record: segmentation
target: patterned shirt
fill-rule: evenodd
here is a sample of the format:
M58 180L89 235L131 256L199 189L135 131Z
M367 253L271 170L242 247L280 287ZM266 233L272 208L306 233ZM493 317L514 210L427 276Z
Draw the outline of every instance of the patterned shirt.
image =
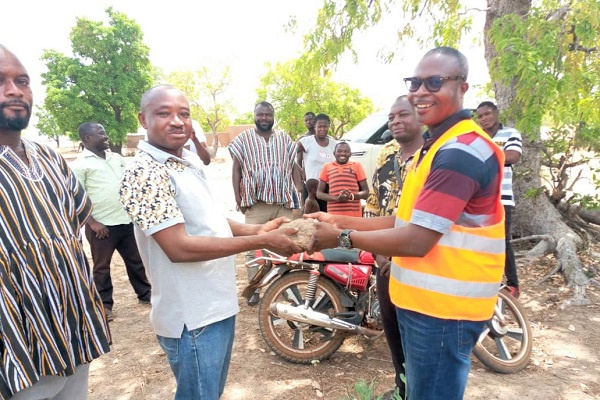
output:
M369 218L380 216L386 216L395 215L397 208L401 191L394 164L397 162L400 178L403 182L413 159L412 156L403 161L401 156L399 143L394 139L383 146L378 156L376 170L373 177L373 186L369 193L364 212L364 217Z
M445 144L436 154L432 162L431 169L424 187L416 202L410 222L417 225L445 234L449 231L453 224L468 227L488 226L497 222L493 220L499 187L498 161L492 148L474 132L466 132ZM433 131L424 133L425 144L421 150L421 158L440 136L461 120L471 118L471 113L466 109L450 117Z
M173 263L151 235L178 224L185 224L185 230L189 236L233 237L221 203L214 198L208 181L202 169L200 160L197 155L185 150L180 159L143 141L138 144L139 152L124 174L121 185L121 201L134 223L134 230L140 253L152 286L152 306L150 320L156 335L179 339L185 325L190 331L231 317L239 311L235 279L235 255L207 261Z
M495 143L505 151L510 150L515 151L522 154L522 138L520 132L513 128L509 127L504 127L501 123L499 129L492 139ZM514 197L512 187L512 180L513 172L511 164L504 164L504 173L502 185L501 201L503 205L511 206L515 206Z
M292 173L296 155L296 144L287 133L279 131L274 131L268 141L255 132L255 127L242 132L227 146L231 153L240 163L242 173L240 187L241 207L249 207L260 201L270 204L281 204L288 208L297 208L299 197L292 178Z
M339 164L335 162L326 163L321 171L320 180L329 184L329 194L337 197L345 189L357 194L360 189L358 182L366 180L366 175L361 164L349 161L345 164ZM359 199L344 202L334 201L327 202L327 212L333 214L339 215L362 216L362 207Z
M93 282L92 274L78 233L91 213L91 202L62 157L45 146L22 139L29 165L25 164L8 146L0 146L0 207L2 238L0 246L0 346L3 355L0 364L0 398L4 399L36 383L42 375L71 376L77 366L87 363L109 351L109 332L103 315L103 305Z
M93 210L92 215L95 220L105 225L110 226L125 224L130 224L131 220L123 208L119 200L120 180L125 170L126 164L124 159L120 155L109 151L105 151L105 158L100 157L87 149L84 149L78 157L71 165L72 170L92 201L93 205Z

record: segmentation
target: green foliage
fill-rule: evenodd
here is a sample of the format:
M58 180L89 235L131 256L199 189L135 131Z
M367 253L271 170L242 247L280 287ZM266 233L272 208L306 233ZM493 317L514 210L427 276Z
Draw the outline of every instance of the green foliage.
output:
M341 55L347 50L353 51L352 46L352 40L355 30L361 30L375 25L380 21L384 5L388 1L345 0L341 1L331 0L324 0L323 5L318 14L315 28L305 39L307 48L306 55L309 61L306 65L315 64L320 65L325 68L337 64Z
M58 125L57 121L55 119L49 111L43 107L39 107L35 114L38 119L38 121L35 126L40 134L49 138L54 139L58 148L60 145L60 137L62 134L62 132Z
M384 19L388 20L392 19L398 27L397 38L400 49L404 40L414 41L421 47L432 46L458 46L465 33L470 32L473 18L472 11L457 0L407 0L403 1L395 0L366 1L350 0L323 0L323 4L319 11L316 23L313 29L305 38L306 56L313 68L321 68L326 72L336 66L342 54L349 50L355 60L359 57L353 47L353 38L356 34L374 27ZM381 57L388 62L394 58L394 52L389 52ZM421 37L416 32L428 32ZM424 30L424 26L429 28Z
M112 146L120 147L127 133L137 131L138 124L137 117L141 95L152 85L151 66L148 58L149 49L143 42L143 34L138 24L124 14L109 8L105 11L109 18L109 26L104 26L101 22L79 17L70 35L73 56L69 57L54 50L45 50L42 59L46 64L48 71L42 75L46 87L45 108L51 113L61 130L73 139L77 139L77 128L82 122L95 121L101 123L107 131Z
M231 81L230 67L218 71L214 71L203 65L199 70L193 71L175 71L164 78L164 82L172 84L179 88L186 96L190 103L191 114L193 118L199 121L204 131L208 132L217 133L223 131L226 127L230 125L231 117L230 117L234 110L231 98L227 97L227 90Z
M260 89L256 90L259 99L266 99L272 103L276 112L276 119L280 128L291 134L293 138L297 137L306 131L303 120L304 114L309 111L328 114L332 121L331 128L332 135L338 138L345 132L363 119L373 111L373 105L371 100L361 95L360 91L334 81L327 77L323 77L308 68L306 64L311 61L306 58L299 59L274 65L267 64L267 72L261 79Z
M549 185L548 196L555 205L563 201L569 204L578 204L584 207L597 204L599 196L584 196L573 192L573 186L581 177L580 173L574 173L574 168L588 163L596 153L586 154L587 150L594 152L600 151L600 60L598 49L600 42L600 3L594 0L573 2L546 0L531 9L527 19L512 15L496 20L490 32L490 39L498 54L489 68L492 79L515 87L515 95L504 114L514 121L518 129L527 134L542 147L542 162L549 172L549 176L544 178ZM539 133L541 124L552 127L545 138L540 138ZM593 184L600 185L595 178Z
M545 189L543 187L539 187L537 188L528 190L528 191L524 193L524 198L527 199L532 199L540 196L544 194Z
M600 3L594 0L569 3L562 1L542 1L539 7L532 8L527 19L511 16L496 20L490 32L490 38L498 53L490 69L491 78L516 86L516 95L506 112L521 131L536 134L546 116L557 130L567 130L577 133L572 144L575 148L586 148L600 150L600 74L600 59L597 51L600 40Z
M234 126L235 125L254 124L254 116L253 112L247 112L245 113L240 115L235 118L233 122Z
M354 384L352 391L348 391L348 394L343 397L342 400L381 400L383 397L383 395L376 396L374 393L375 379L368 384L364 379ZM403 400L396 388L396 392L392 395L392 400Z

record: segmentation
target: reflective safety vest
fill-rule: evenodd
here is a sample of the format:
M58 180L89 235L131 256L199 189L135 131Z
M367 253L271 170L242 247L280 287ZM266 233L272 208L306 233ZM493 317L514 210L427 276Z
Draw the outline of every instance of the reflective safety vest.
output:
M504 209L500 201L501 186L504 161L504 155L502 150L492 142L488 135L471 120L463 120L456 124L437 139L423 157L418 152L405 180L396 217L395 227L408 226L416 202L430 172L432 161L438 150L451 139L466 133L475 132L488 143L498 159L498 185L497 204L493 220L498 222L494 225L482 227L466 227L454 225L424 257L394 257L392 263L390 285L391 300L397 307L444 319L480 321L488 320L492 315L504 269L505 246ZM420 163L417 157L422 157Z

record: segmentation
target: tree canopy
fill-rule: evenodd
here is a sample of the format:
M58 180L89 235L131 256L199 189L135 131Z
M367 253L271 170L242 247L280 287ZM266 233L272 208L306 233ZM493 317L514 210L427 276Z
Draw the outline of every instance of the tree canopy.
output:
M191 114L194 119L198 120L205 131L215 134L223 131L230 123L231 115L234 111L231 97L228 97L228 89L231 83L230 67L226 67L217 71L204 66L195 71L177 71L170 73L166 79L167 82L176 86L184 93L190 102ZM215 147L218 146L218 141L215 141Z
M327 114L331 119L331 130L334 136L338 138L345 132L363 119L373 111L373 105L370 99L362 95L358 89L353 89L346 85L336 82L316 68L310 68L306 63L311 61L306 56L299 59L277 64L267 64L267 71L261 79L261 84L256 96L261 100L266 99L272 103L276 111L276 116L279 126L295 138L306 131L303 121L304 114L309 111Z
M109 19L107 27L100 21L95 21L84 18L77 18L77 22L70 35L73 56L67 56L55 50L45 50L42 57L46 64L48 71L42 75L46 88L45 107L54 118L61 130L72 138L77 138L77 127L83 122L94 121L104 125L112 146L119 149L127 133L137 131L138 124L137 117L141 95L152 85L151 68L148 48L143 41L143 34L138 24L124 14L109 8L106 11Z
M57 147L61 146L60 145L60 137L62 134L62 132L53 116L48 110L43 107L39 107L35 114L38 119L38 121L35 126L38 130L40 134L49 138L53 139L56 143Z

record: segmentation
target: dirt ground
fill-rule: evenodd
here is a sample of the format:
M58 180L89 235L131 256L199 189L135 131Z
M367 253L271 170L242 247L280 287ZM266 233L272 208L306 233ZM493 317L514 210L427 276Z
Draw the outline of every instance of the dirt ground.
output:
M527 309L533 330L534 346L530 364L526 369L514 375L501 375L488 370L474 358L465 398L486 400L516 398L553 400L564 399L575 400L600 399L600 292L590 287L589 292L593 305L562 310L560 306L562 300L569 298L570 292L561 276L556 275L538 287L533 284L552 269L554 260L547 259L527 267L521 266L519 270L524 291L521 300ZM382 393L393 386L393 368L385 340L381 338L373 342L358 336L348 338L340 350L330 359L315 365L294 365L283 360L270 351L260 335L256 308L247 306L244 299L240 299L241 311L237 317L236 336L229 377L223 400L278 399L340 399L349 394L354 383L362 379L376 382L376 393ZM170 399L174 396L175 383L165 357L154 336L148 318L150 307L138 304L127 278L121 258L117 254L112 265L115 287L115 319L110 325L113 336L112 352L92 363L90 375L90 400L139 399ZM239 294L246 282L245 272L241 266L237 276ZM600 253L592 256L598 261Z

